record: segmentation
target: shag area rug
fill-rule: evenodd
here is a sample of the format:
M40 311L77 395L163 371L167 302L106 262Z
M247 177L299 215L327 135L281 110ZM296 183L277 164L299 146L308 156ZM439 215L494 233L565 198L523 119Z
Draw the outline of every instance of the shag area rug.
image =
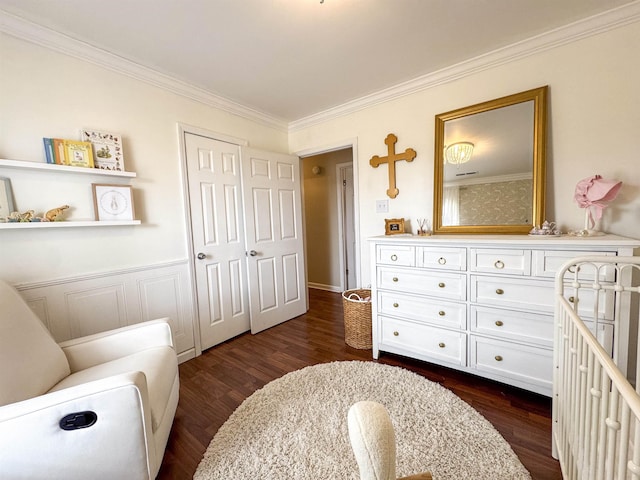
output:
M274 380L245 400L218 431L209 446L194 476L195 480L275 479L298 480L359 479L358 467L349 442L347 422L347 413L352 404L362 400L376 400L387 408L395 429L397 449L397 476L405 476L429 470L435 480L488 479L531 479L530 475L504 439L483 416L447 389L405 369L371 362L355 361L341 361L307 367Z

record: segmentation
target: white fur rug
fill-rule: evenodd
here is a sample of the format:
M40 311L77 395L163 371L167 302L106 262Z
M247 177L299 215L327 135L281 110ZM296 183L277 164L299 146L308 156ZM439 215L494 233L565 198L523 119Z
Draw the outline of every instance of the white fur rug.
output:
M347 424L347 413L351 405L361 400L372 400L382 403L388 410L395 428L397 448L397 473L399 477L430 470L435 480L453 479L530 479L529 475L508 444L486 419L447 389L405 369L370 362L346 361L311 366L288 374L268 384L245 400L218 431L208 448L194 476L195 480L274 479L298 480L359 479L358 468L349 443Z

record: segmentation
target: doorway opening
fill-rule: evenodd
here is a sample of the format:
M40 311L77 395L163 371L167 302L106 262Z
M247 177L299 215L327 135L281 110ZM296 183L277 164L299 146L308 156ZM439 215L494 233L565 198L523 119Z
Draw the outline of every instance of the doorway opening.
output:
M305 155L298 153L302 160L303 202L304 210L308 287L337 292L357 287L359 280L359 263L357 205L357 170L354 160L355 156L355 144Z

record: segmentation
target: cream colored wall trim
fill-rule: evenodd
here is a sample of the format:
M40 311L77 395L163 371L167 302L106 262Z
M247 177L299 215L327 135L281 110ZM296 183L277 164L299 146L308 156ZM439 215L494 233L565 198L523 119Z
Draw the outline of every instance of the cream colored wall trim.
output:
M388 101L443 84L504 64L547 50L555 48L584 38L602 33L640 20L640 1L634 2L553 30L514 44L507 46L440 70L354 100L333 108L311 115L289 123L289 132L293 132Z
M195 356L193 299L187 260L169 263L93 274L41 282L26 283L14 285L58 342L158 318L169 317L175 345L181 362Z
M45 27L0 10L0 31L16 37L58 52L80 59L133 78L207 105L282 131L286 131L287 127L286 121L239 104L177 79L148 68Z
M327 291L332 292L339 293L343 292L340 286L335 286L309 282L308 284L308 288L310 288Z

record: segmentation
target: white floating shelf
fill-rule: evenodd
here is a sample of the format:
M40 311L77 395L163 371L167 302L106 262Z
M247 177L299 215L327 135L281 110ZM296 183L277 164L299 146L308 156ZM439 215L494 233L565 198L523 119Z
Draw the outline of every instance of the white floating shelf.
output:
M71 221L37 222L14 222L0 223L0 229L26 229L49 228L61 228L84 227L122 226L141 225L141 220L133 220L131 221Z
M75 167L63 165L51 164L40 162L35 162L16 160L0 159L0 167L38 170L65 173L76 173L101 176L112 176L127 177L131 178L136 177L137 173L133 172L113 171L94 168Z

